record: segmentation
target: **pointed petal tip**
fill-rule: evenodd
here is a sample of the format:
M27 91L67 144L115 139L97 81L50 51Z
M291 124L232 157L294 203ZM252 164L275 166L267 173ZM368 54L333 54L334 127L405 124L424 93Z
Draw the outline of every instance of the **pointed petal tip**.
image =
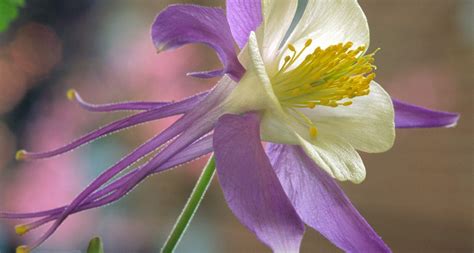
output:
M381 238L373 229L355 208L334 179L314 162L300 147L280 144L269 144L267 148L271 163L284 189L302 220L309 226L318 231L337 247L346 252L391 252L387 245L383 242Z
M437 111L433 110L423 107L401 101L396 99L392 99L394 105L395 111L395 123L397 128L439 128L437 127L446 128L450 128L456 126L460 118L460 114L456 113L441 111Z
M458 113L448 113L446 114L450 114L452 122L452 123L445 126L445 128L452 128L457 126L460 118L460 114Z
M159 43L155 45L157 55L158 54L160 54L162 52L167 50L166 44L164 43Z

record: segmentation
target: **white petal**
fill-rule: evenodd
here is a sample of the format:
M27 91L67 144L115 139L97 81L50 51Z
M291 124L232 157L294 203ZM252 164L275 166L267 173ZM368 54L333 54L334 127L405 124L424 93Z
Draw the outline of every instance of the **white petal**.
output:
M313 38L313 44L323 47L347 41L352 41L355 47L362 45L369 46L369 30L366 17L356 0L309 0L308 4L302 17L295 29L289 41L292 43L297 43L302 40L304 41L309 38Z
M373 81L370 86L370 95L353 98L353 104L349 106L339 106L335 108L323 106L319 106L314 109L308 109L302 110L315 124L319 131L319 136L323 136L327 134L340 136L348 141L355 149L371 153L382 152L386 151L392 147L395 139L394 110L392 101L390 97L380 85Z
M239 82L239 84L227 100L226 105L231 112L236 113L241 113L254 110L270 109L276 107L281 107L274 93L261 56L260 51L255 33L251 31L248 43L239 57L239 58L245 62L246 72Z
M295 14L298 1L290 0L291 1L273 0L262 0L262 5L263 25L257 33L258 42L262 47L262 57L268 68L274 63L278 63L274 59L279 55L278 51L281 43L292 21Z
M266 71L260 51L255 33L252 32L249 38L249 42L239 57L246 60L246 72L233 92L224 103L225 110L230 113L238 114L250 111L262 111L261 129L262 140L279 143L294 144L299 143L295 135L294 131L290 126L292 119L285 113L273 91L273 89Z
M314 48L318 47L325 48L329 46L350 41L354 43L353 48L364 45L368 48L370 40L369 35L369 29L366 17L356 0L309 0L304 13L287 42L292 44L298 49L302 48L307 39L312 39L312 43L307 52L311 52ZM278 62L282 65L282 58L286 55L292 55L286 48L279 57ZM300 57L294 65L298 65L305 57Z
M317 140L316 140L311 143L303 138L299 138L301 146L307 155L312 159L323 169L333 177L341 181L349 180L355 183L360 183L365 179L366 171L362 159L352 146L344 139L336 135L327 135L323 136L318 136Z
M261 128L262 140L278 143L301 145L309 156L322 168L332 176L339 180L348 180L358 183L362 181L365 177L365 169L360 157L350 143L345 138L329 133L321 135L313 140L309 135L308 128L297 123L295 119L284 111L277 99L274 93L263 63L255 34L251 32L247 50L249 56L250 62L246 67L247 71L242 79L224 104L224 109L228 112L237 114L249 111L262 111L262 115Z

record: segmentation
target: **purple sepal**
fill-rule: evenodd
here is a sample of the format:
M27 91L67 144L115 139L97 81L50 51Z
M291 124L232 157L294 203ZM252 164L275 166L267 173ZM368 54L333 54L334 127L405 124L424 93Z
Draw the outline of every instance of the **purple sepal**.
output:
M154 44L158 51L166 50L176 48L189 43L202 43L207 45L214 49L223 65L224 69L218 75L230 74L234 80L239 80L245 71L238 60L234 45L233 38L223 10L219 8L203 7L195 5L189 5L177 4L168 7L158 14L152 26L151 33Z
M195 107L198 103L202 101L205 96L207 96L207 91L177 102L159 107L118 120L100 128L85 135L64 146L45 152L26 152L23 159L40 159L47 158L62 154L70 151L89 142L97 139L114 132L130 127L146 122L151 121L184 113Z
M235 87L235 83L225 76L206 97L205 99L169 127L156 136L151 139L123 158L113 166L108 169L99 176L68 205L56 219L49 229L37 240L30 247L34 249L50 237L68 216L75 212L78 208L88 197L130 165L139 159L160 147L170 140L173 140L149 161L144 165L136 169L124 185L111 194L104 197L99 201L104 201L102 205L117 199L124 195L136 186L148 176L156 172L155 169L168 161L178 153L184 150L191 144L212 130L215 123L222 112L218 106Z
M133 170L105 187L93 193L71 213L74 213L108 204L120 198L122 195L115 195L114 198L103 198L126 185L131 178L137 173L137 170ZM207 135L207 136L197 141L189 146L165 163L155 169L154 172L160 172L175 167L193 160L211 152L212 152L212 135ZM48 210L28 213L18 213L0 212L0 218L15 219L30 219L32 218L47 217L29 224L28 225L31 229L35 228L50 221L57 219L60 214L68 207L66 206L60 207Z
M291 201L301 219L308 225L318 231L335 245L347 252L392 252L354 207L342 190L333 179L325 172L315 165L314 161L308 157L300 147L287 145L275 144L269 144L267 151L274 169L287 195Z
M260 123L259 115L252 113L248 113L242 116L228 114L221 117L218 121L214 130L214 138L213 142L216 161L217 174L226 200L230 208L238 219L262 241L276 252L298 252L304 231L304 226L282 188L274 172L261 144L259 127Z
M446 127L454 127L459 119L460 115L456 113L444 112L440 111L436 111L421 107L396 100L397 99L392 99L394 105L395 113L395 124L396 128L423 128Z
M246 44L251 31L255 31L262 21L261 6L261 0L227 0L226 5L227 19L234 39L239 47L243 48Z

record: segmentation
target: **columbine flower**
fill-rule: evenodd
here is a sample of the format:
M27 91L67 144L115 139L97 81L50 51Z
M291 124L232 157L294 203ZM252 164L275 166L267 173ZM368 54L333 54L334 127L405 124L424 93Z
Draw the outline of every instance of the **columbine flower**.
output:
M374 52L366 53L369 43L369 29L364 14L356 1L310 1L300 8L302 15L295 15L297 1L259 1L227 0L227 17L222 9L185 5L170 6L158 15L152 27L152 38L159 52L191 43L204 43L216 50L224 69L190 74L199 77L224 76L212 90L174 103L160 103L140 102L100 105L92 105L83 101L75 91L69 91L68 97L77 101L85 108L93 111L140 110L144 111L105 126L63 147L44 153L18 152L17 159L36 159L49 157L63 153L106 134L141 123L178 114L185 114L167 129L148 141L107 170L95 180L67 206L41 212L27 213L1 213L2 218L39 218L31 223L17 226L17 232L21 234L49 222L54 222L46 233L30 247L35 247L47 239L68 216L74 213L107 204L120 198L148 176L160 172L214 151L216 159L218 177L229 206L240 221L275 252L298 252L305 224L315 229L341 249L351 252L386 252L391 251L351 204L333 178L359 183L365 178L365 168L356 150L367 152L382 152L390 148L394 140L394 128L427 127L448 127L456 124L459 115L433 111L394 100L374 81ZM134 162L148 154L152 157L144 164L109 183L109 181ZM262 140L270 142L266 153L261 144ZM234 48L234 40L241 49L238 57Z

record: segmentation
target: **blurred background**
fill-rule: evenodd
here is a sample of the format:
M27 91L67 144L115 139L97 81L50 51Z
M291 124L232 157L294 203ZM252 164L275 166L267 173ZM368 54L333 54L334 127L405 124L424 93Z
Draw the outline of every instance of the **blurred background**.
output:
M182 98L211 87L217 80L200 80L184 76L186 72L216 68L219 64L213 52L204 46L194 45L157 55L149 35L150 25L158 12L174 0L147 1L106 0L98 1L26 0L24 7L19 10L19 16L0 37L0 209L11 211L35 211L66 204L96 176L122 156L169 124L170 120L151 123L104 138L60 157L32 162L17 162L13 160L16 149L46 150L68 142L77 137L126 114L87 113L66 99L65 92L70 88L76 88L86 100L94 102L115 102L125 100L168 100ZM474 0L360 0L371 27L371 47L383 49L377 54L377 79L393 97L439 110L460 112L463 117L455 129L398 130L395 146L387 154L362 154L368 171L367 179L362 185L342 184L355 206L395 252L473 252L472 200L473 196L473 132ZM86 249L89 238L99 235L103 238L106 252L154 252L163 244L190 192L206 159L196 162L148 179L120 201L106 207L73 215L37 252L67 252ZM237 221L226 206L218 182L214 181L201 207L176 252L271 252ZM40 236L40 229L20 238L14 232L15 222L0 220L0 252L13 252L15 247ZM302 245L302 252L340 252L316 232L308 229ZM191 3L225 7L224 1L202 1Z

